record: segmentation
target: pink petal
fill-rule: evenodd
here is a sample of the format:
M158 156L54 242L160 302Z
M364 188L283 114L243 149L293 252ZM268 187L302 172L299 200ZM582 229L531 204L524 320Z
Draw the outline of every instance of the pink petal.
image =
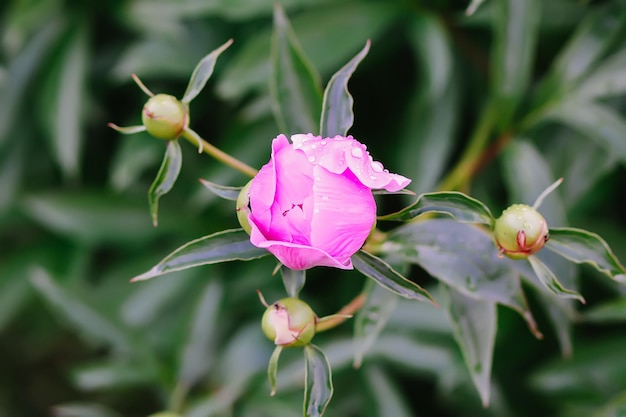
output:
M361 183L372 189L385 189L392 192L397 191L407 186L411 180L401 175L389 173L380 162L373 160L365 146L350 136L346 137L338 136L331 138L323 138L309 134L298 134L291 136L294 148L303 151L309 163L321 166L334 173L341 174L348 168L352 171Z
M349 170L340 175L335 174L318 165L315 167L314 204L313 222L311 226L311 245L322 249L337 259L346 260L362 247L375 222L376 212L376 206L371 190L360 182Z
M255 241L254 232L251 236L251 241L256 247L265 248L270 252L284 265L291 269L299 270L309 269L316 266L325 266L343 269L353 269L350 258L342 260L337 260L327 253L319 249L312 247L293 243L267 240L263 241Z

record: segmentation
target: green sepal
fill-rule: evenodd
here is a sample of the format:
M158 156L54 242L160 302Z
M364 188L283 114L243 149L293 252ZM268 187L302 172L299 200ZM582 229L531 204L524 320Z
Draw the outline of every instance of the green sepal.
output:
M157 175L148 192L148 196L150 211L154 227L158 226L158 201L160 197L168 193L173 187L180 172L182 165L182 154L180 145L177 140L172 140L167 142L167 146L165 155Z

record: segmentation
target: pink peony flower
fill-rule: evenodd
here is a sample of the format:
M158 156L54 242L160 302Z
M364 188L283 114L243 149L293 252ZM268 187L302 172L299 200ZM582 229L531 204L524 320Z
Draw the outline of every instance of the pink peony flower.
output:
M267 249L284 265L295 270L307 269L316 266L327 266L352 270L351 256L362 247L375 222L376 208L371 189L385 189L389 191L399 191L411 181L403 176L389 173L380 162L373 161L365 146L351 136L345 137L323 138L309 134L292 135L290 144L286 136L281 134L273 140L271 158L252 181L249 193L251 210L248 218L251 228L250 242L258 247Z

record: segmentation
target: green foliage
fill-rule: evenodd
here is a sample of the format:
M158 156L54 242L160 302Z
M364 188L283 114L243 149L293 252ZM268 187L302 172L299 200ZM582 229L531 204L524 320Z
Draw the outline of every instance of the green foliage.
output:
M55 0L9 0L0 5L0 368L0 416L119 417L295 416L306 415L349 416L467 415L484 416L617 416L624 413L626 391L624 286L626 250L622 201L626 155L625 5L621 0L599 2L478 0L464 2L388 1L301 1L131 0L123 2L81 4ZM380 228L352 259L357 273L316 268L305 273L281 268L282 280L276 275L276 262L238 227L233 203L251 170L233 169L197 152L201 138L258 169L269 157L271 139L279 133L307 133L353 134L389 169L413 179L408 189L420 195L378 196ZM259 326L263 310L256 289L273 299L301 296L328 319L353 298L362 303L353 320L315 337L316 346L281 351L281 361ZM565 180L538 208L550 227L551 241L529 261L500 257L491 234L494 215L513 203L530 204L560 176ZM147 97L131 81L134 72L155 90L180 97L192 114L193 128L177 141L163 142L142 133L141 108ZM106 127L109 121L132 127L119 129L128 137ZM584 297L586 306L567 299Z

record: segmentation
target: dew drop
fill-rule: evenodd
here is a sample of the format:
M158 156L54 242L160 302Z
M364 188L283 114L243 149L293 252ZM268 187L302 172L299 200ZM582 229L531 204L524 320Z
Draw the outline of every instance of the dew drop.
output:
M310 163L314 163L315 161L315 156L310 156L309 155L308 160Z
M378 178L376 176L372 175L369 177L371 180L375 180Z
M374 162L372 162L372 168L374 172L382 172L383 170L383 166L380 162L376 161Z
M324 140L323 140L320 142L322 146L324 146L328 143Z
M321 197L323 201L324 199L325 201L329 199L330 198L326 195L324 195Z
M311 149L316 149L316 145L314 144L312 144L311 147Z
M351 153L352 156L356 158L361 158L363 155L363 151L361 148L355 147L356 148L352 148Z

